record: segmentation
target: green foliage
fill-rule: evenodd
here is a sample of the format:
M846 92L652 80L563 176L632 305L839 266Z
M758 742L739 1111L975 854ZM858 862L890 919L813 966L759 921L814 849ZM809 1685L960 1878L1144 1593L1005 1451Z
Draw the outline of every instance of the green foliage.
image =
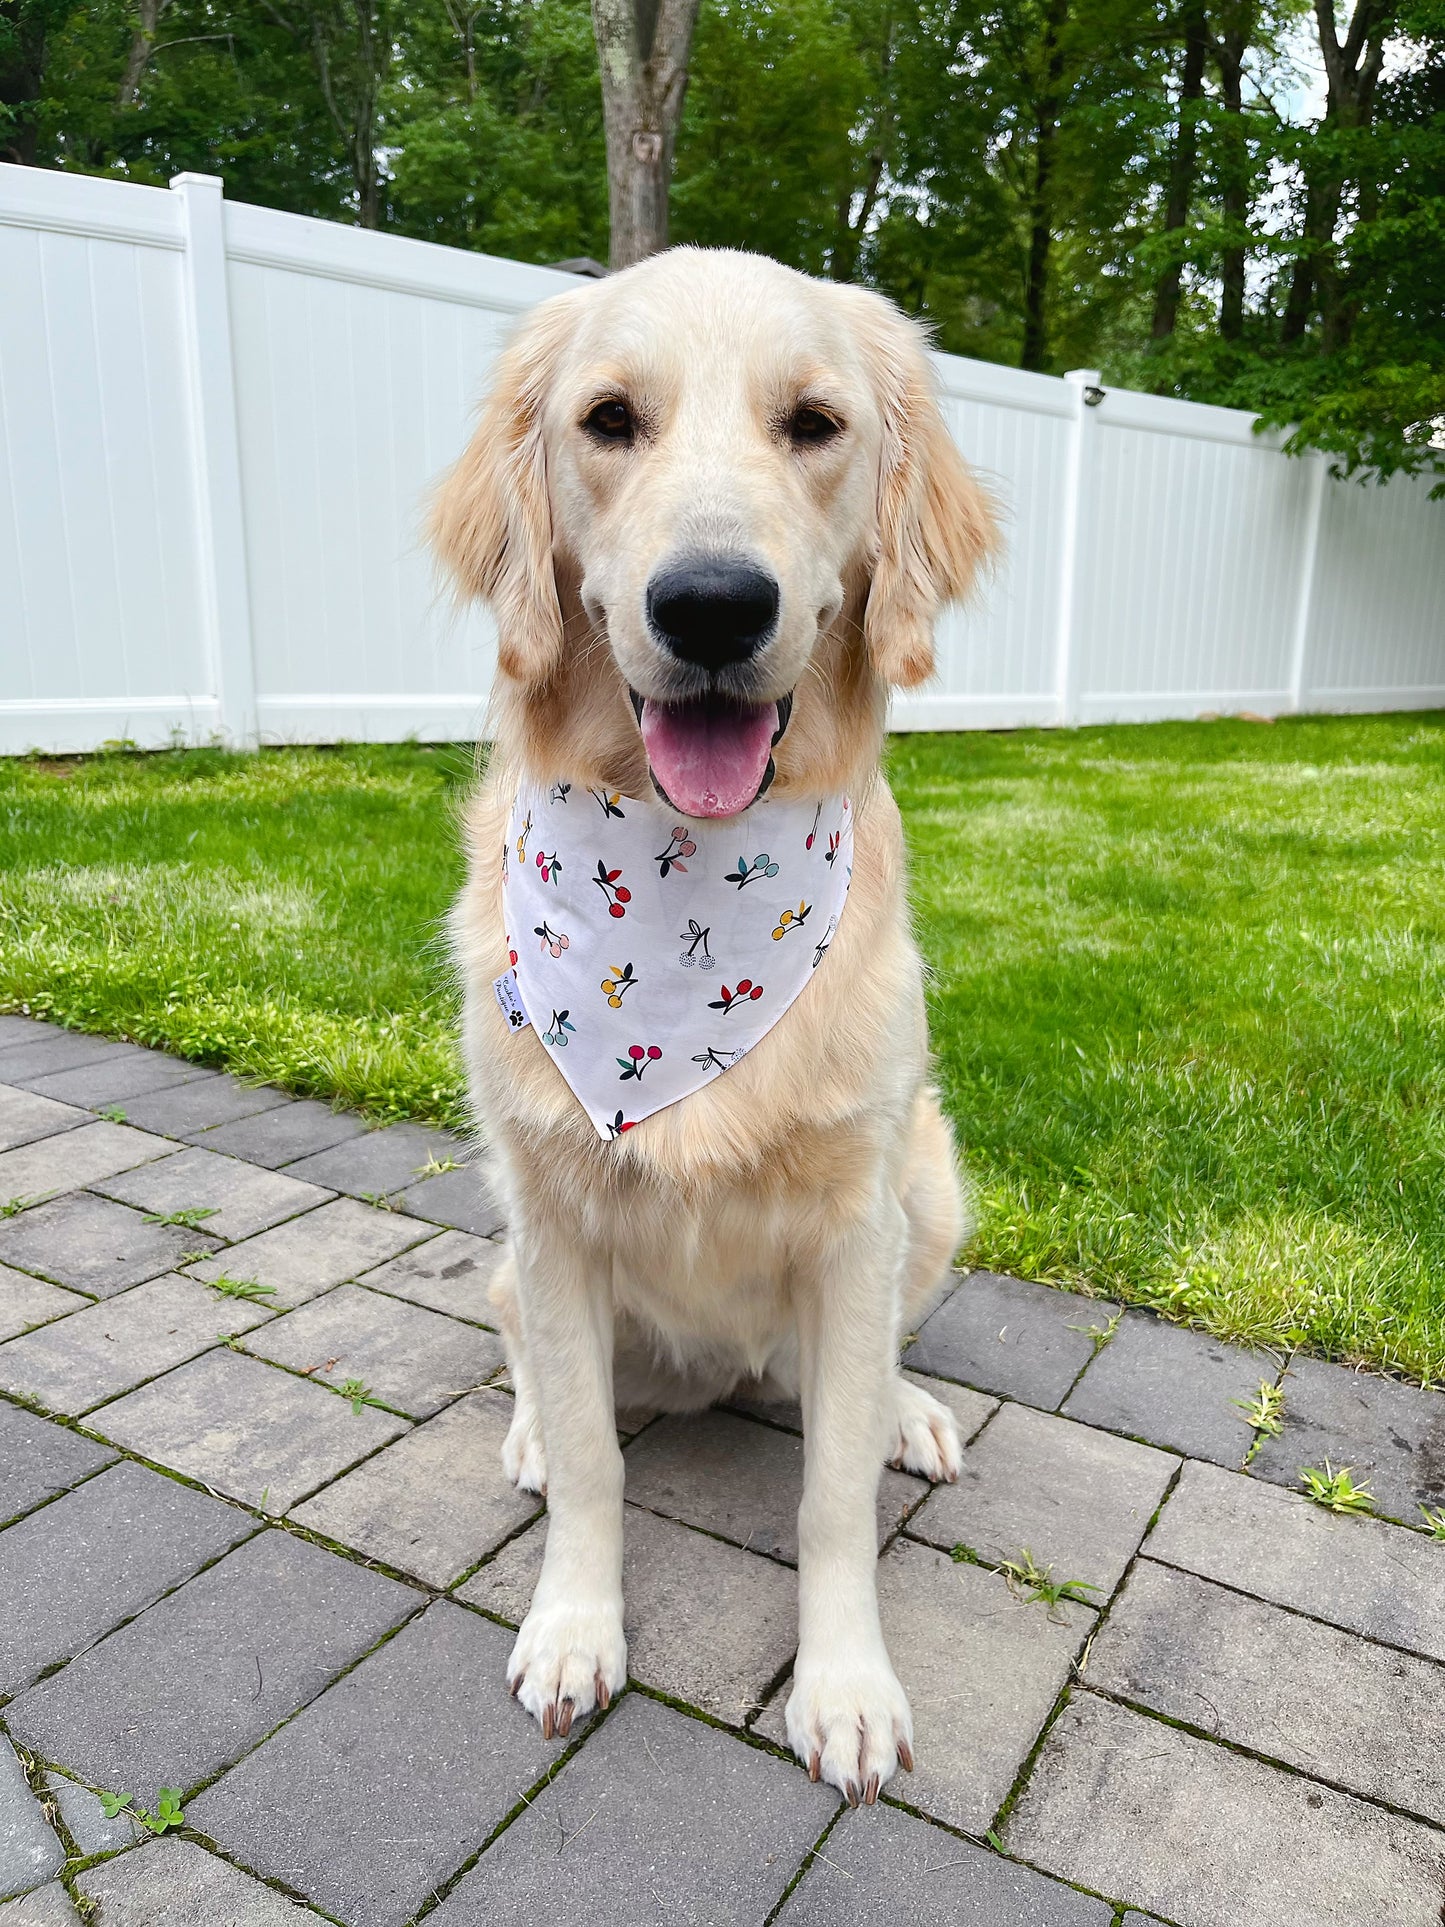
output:
M1097 363L1108 380L1250 409L1289 431L1290 449L1323 448L1344 476L1445 471L1445 0L1347 0L1369 23L1357 73L1315 110L1300 70L1332 14L1296 0L706 0L699 17L673 182L673 239L762 250L809 273L873 282L931 321L948 350L1055 371ZM141 0L0 0L0 146L10 157L158 183L184 168L223 173L230 196L536 262L607 253L607 199L600 91L589 9L583 0L447 0L445 7L395 8L389 0L160 0L153 42L141 35ZM1161 317L1161 289L1174 275L1178 301Z

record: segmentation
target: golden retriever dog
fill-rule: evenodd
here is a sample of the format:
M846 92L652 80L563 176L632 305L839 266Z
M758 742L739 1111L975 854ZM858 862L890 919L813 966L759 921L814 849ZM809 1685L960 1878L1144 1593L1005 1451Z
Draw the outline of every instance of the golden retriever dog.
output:
M911 934L899 811L879 767L889 686L915 686L932 672L934 618L967 590L994 543L993 519L940 416L922 331L880 296L736 252L681 248L547 301L526 317L499 364L473 440L435 498L431 536L461 593L490 603L500 636L492 757L468 817L469 874L453 916L471 1100L508 1214L510 1248L493 1291L516 1399L503 1465L516 1484L548 1496L544 1567L509 1663L509 1686L550 1737L621 1690L626 1678L622 1585L624 1467L614 1419L618 1409L696 1410L734 1393L801 1399L806 1469L799 1518L799 1635L786 1728L798 1758L857 1805L912 1761L911 1711L885 1651L876 1597L876 1491L885 1459L936 1481L956 1478L961 1460L954 1417L898 1370L899 1345L940 1292L963 1229L954 1150L929 1077L922 964ZM509 1029L492 988L509 963L502 908L504 843L518 786L562 779L700 815L731 815L770 783L768 800L850 795L855 835L851 891L823 966L760 1043L713 1081L612 1139L601 1138L533 1030ZM655 751L673 727L721 758L732 785L694 795Z

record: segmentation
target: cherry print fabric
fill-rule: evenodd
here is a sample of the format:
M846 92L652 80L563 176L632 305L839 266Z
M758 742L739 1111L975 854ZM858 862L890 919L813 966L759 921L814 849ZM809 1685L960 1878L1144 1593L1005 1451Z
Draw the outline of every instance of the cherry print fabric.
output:
M682 817L661 800L634 798L561 782L523 788L514 803L503 853L503 899L509 957L527 1017L602 1138L614 1137L715 1079L755 1046L803 991L825 958L846 902L853 859L853 817L847 796L808 802L762 800L735 818L704 821Z

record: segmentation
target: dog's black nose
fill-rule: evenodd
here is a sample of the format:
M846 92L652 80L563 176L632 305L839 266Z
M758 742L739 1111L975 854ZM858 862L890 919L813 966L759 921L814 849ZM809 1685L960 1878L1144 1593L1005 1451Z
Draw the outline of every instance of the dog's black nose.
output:
M661 569L648 585L647 612L652 626L674 654L711 672L748 658L766 641L776 621L780 588L772 575L750 563L739 559L697 557Z

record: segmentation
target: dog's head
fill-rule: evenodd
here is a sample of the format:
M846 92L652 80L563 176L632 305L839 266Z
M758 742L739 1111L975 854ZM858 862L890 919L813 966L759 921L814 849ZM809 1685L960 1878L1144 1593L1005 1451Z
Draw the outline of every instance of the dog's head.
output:
M725 817L746 808L776 776L780 790L822 789L853 780L876 754L887 686L918 684L933 670L932 626L942 605L965 592L994 542L993 518L940 417L922 331L876 293L810 279L757 256L682 248L550 300L529 315L501 360L474 439L436 498L432 538L463 592L489 600L498 622L500 678L510 745L541 777L564 773L633 790L650 778L681 814Z

